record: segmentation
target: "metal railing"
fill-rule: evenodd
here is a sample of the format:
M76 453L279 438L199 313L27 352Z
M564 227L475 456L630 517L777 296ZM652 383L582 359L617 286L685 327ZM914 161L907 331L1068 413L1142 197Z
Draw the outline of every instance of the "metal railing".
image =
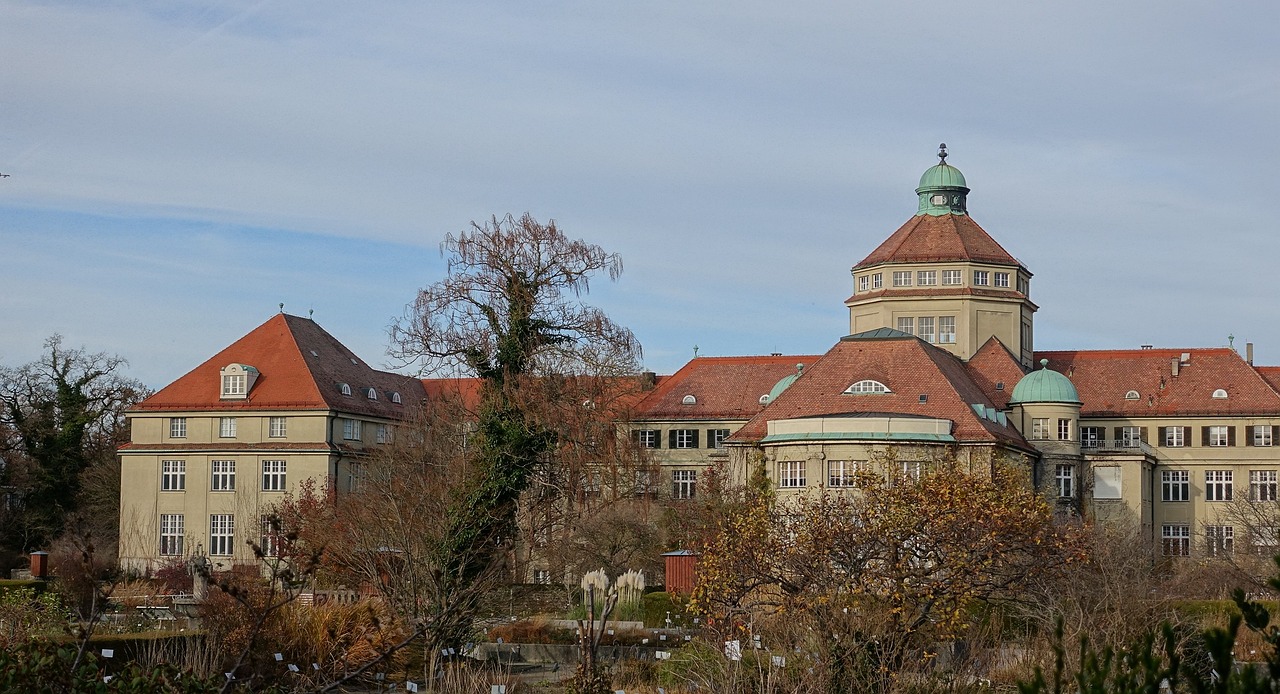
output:
M1122 438L1113 440L1105 439L1085 439L1081 441L1082 451L1099 453L1106 452L1135 453L1141 453L1154 456L1154 449L1148 444L1137 439Z

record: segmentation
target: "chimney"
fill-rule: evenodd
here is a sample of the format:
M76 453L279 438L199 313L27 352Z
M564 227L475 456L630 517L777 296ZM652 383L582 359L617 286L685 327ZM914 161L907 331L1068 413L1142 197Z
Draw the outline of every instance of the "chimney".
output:
M1252 342L1246 342L1246 360L1251 367L1254 363L1254 346Z
M1173 377L1178 377L1180 369L1180 359L1174 356L1171 360L1171 372Z

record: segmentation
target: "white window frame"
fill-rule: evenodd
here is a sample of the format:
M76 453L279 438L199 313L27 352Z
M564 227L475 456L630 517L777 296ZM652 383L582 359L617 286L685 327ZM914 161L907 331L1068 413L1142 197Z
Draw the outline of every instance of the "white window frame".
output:
M1010 273L1006 272L995 272L993 275L993 286L1001 288L1010 288Z
M358 441L362 440L362 420L347 418L343 418L343 439L350 441Z
M172 417L169 421L170 438L186 438L187 434L187 417Z
M1190 502L1190 470L1162 470L1161 475L1161 502Z
M916 335L927 342L932 343L936 342L935 327L935 319L932 317L919 317L917 323L917 331Z
M963 272L960 270L944 270L942 273L942 286L958 286L963 284Z
M222 376L222 397L241 397L246 395L247 387L247 374L227 374Z
M1208 557L1224 557L1233 555L1235 551L1234 544L1235 535L1233 526L1227 525L1206 525L1205 529L1206 553Z
M989 286L990 271L983 270L973 270L973 286Z
M1049 437L1049 418L1032 418L1031 440L1047 440Z
M858 486L858 476L863 468L863 463L859 461L847 460L829 460L827 464L828 478L828 488L854 488Z
M878 381L870 379L863 379L852 384L843 392L846 394L863 395L872 394L889 394L893 392L882 383Z
M186 460L162 460L162 470L161 491L185 491Z
M1137 448L1141 446L1141 426L1125 426L1121 428L1121 437L1117 444L1122 447L1127 448Z
M210 487L211 491L235 491L236 460L210 460L211 472L211 483Z
M1228 502L1233 500L1233 470L1205 470L1205 502Z
M683 500L696 498L697 470L688 469L672 471L673 490L672 495L673 499Z
M392 435L389 425L382 423L376 424L375 437L376 444L390 444L392 441Z
M1277 472L1273 470L1250 470L1250 501L1257 502L1277 502Z
M540 585L551 585L551 572L547 569L533 569L533 583Z
M1058 418L1057 425L1058 440L1063 441L1069 441L1073 440L1072 421L1070 418Z
M185 518L183 514L160 514L159 521L159 556L182 556L184 552L185 524Z
M1224 425L1212 425L1208 427L1208 445L1211 447L1225 447L1229 446L1230 440L1229 427Z
M873 290L878 290L883 288L883 277L882 273L875 273L871 275L871 282Z
M360 489L364 475L363 464L358 462L352 462L348 464L348 491L354 492Z
M278 518L265 517L261 519L261 534L259 547L264 557L279 557L281 548L282 532Z
M287 435L287 417L281 416L272 416L269 420L269 438L285 438Z
M1273 430L1271 425L1254 425L1252 435L1254 447L1269 447L1273 446Z
M674 448L680 450L687 450L696 448L696 429L673 429L674 441Z
M940 344L954 344L956 341L956 316L939 316L937 319L937 342Z
M870 275L862 275L858 277L858 292L865 292L869 291L870 283Z
M287 460L262 460L262 491L284 491L286 487L287 477L286 473L287 469Z
M1162 544L1162 555L1167 556L1190 556L1190 542L1191 530L1188 524L1164 524L1162 528L1161 536Z
M897 330L907 334L914 334L915 325L915 321L914 317L897 317Z
M1186 447L1185 428L1180 426L1166 427L1164 445L1167 447Z
M660 432L655 429L642 429L633 431L634 439L638 447L646 449L655 449L659 448L660 443Z
M1251 542L1254 552L1260 555L1271 557L1275 555L1280 548L1280 526L1260 526L1252 529L1251 534Z
M922 270L917 272L917 286L934 286L937 282L937 273L933 270Z
M231 556L234 551L234 514L211 514L210 519L209 556Z
M219 438L236 438L237 434L237 418L233 417L219 417Z
M778 461L778 479L779 487L784 488L798 488L805 487L807 482L806 477L807 461Z
M1075 466L1068 464L1057 464L1055 467L1055 487L1058 497L1063 499L1074 498L1075 484Z
M1095 448L1100 446L1105 438L1105 432L1103 427L1091 427L1080 427L1080 434L1081 446L1084 448Z
M893 271L892 281L894 287L909 287L913 285L913 271Z
M723 449L725 445L725 441L730 435L731 429L708 429L708 442L713 449Z

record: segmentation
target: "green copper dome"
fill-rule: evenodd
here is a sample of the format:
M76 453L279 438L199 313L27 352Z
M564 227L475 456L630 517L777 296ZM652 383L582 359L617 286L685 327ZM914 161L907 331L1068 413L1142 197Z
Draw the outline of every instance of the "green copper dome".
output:
M957 168L946 163L947 152L945 143L939 146L939 163L927 169L921 177L919 185L916 191L919 197L919 207L917 215L941 216L947 214L967 214L967 195L970 191L963 175Z
M1048 360L1044 358L1041 362L1041 368L1023 377L1014 388L1009 403L1010 405L1032 403L1056 403L1081 404L1077 391L1069 379L1060 373L1047 368Z
M768 401L771 402L777 398L778 396L795 382L803 372L804 367L803 363L796 364L796 373L785 376L776 383L768 395Z

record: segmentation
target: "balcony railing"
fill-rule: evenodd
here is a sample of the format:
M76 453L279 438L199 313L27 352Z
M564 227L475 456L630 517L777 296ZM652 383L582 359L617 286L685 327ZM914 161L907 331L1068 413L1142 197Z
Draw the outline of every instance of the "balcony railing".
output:
M1122 438L1113 440L1101 439L1085 439L1081 441L1082 451L1088 453L1104 453L1113 452L1135 454L1140 453L1148 455L1154 455L1154 449L1146 443L1139 440Z

